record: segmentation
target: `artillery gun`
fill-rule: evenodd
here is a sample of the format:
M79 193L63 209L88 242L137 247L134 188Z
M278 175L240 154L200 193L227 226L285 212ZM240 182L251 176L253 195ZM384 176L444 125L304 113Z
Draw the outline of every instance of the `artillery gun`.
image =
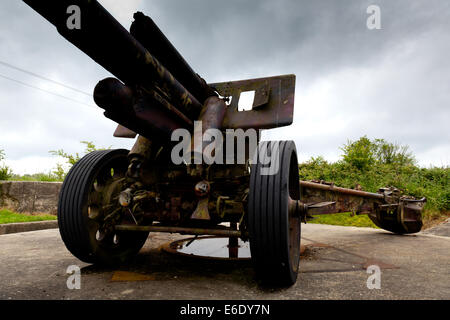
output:
M291 285L296 282L300 258L301 223L315 215L352 211L356 214L367 214L376 225L391 232L402 234L419 232L422 226L421 213L425 200L401 195L397 189L385 188L376 193L340 188L322 181L300 181L295 143L291 141L260 141L260 130L287 126L293 123L295 75L208 84L192 69L152 20L140 12L136 13L129 32L95 0L23 0L55 26L60 34L116 77L100 81L94 91L94 100L108 118L118 123L114 137L137 138L131 151L121 149L98 151L88 154L72 167L62 186L58 208L58 223L62 239L70 252L85 263L116 264L125 262L137 254L151 232L165 232L196 235L211 235L229 238L230 250L239 238L250 243L251 256L257 277L265 282L280 285ZM241 92L254 91L252 110L239 110ZM69 25L70 12L67 8L78 9L79 26ZM176 137L188 137L180 144ZM226 153L226 161L219 158Z

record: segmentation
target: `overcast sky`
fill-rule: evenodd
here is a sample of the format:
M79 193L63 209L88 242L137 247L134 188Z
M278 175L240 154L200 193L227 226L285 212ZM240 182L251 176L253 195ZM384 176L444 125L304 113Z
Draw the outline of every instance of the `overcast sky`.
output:
M194 69L209 82L245 79L294 73L297 77L294 122L292 126L267 132L266 139L295 139L301 162L319 154L331 161L339 160L341 154L340 147L350 139L355 140L364 135L410 146L421 166L450 166L450 2L446 0L363 1L287 0L137 0L127 1L101 0L102 4L128 29L134 12L138 10L150 15ZM130 147L134 141L112 137L116 124L102 115L92 98L17 71L0 64L0 148L5 150L8 165L17 173L31 173L51 170L59 160L47 152L61 148L70 153L83 151L81 140L93 141L97 146ZM19 0L0 1L0 60L66 84L91 94L97 82L110 74L61 37L52 25ZM366 7L376 3L381 9L381 30L368 30ZM6 77L71 98L79 103L33 89L4 78Z

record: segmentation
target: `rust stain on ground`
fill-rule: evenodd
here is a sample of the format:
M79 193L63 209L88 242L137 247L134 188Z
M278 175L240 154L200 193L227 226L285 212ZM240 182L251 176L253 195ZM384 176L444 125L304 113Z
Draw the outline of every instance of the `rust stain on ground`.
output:
M110 281L115 282L125 282L140 281L144 281L155 280L155 277L150 275L146 275L138 273L125 271L115 271Z
M333 247L329 245L324 243L315 242L307 245L306 246L310 247L325 248L329 248Z
M305 245L301 245L300 248L300 255L303 255L305 253L306 247Z
M400 267L393 265L389 264L382 262L382 261L369 258L366 261L362 266L363 269L367 269L368 267L372 265L376 265L382 269L397 269Z

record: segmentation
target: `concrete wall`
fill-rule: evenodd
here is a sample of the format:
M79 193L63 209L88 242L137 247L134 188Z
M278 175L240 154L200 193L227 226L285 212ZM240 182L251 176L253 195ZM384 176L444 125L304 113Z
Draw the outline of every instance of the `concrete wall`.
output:
M62 183L58 182L26 182L4 181L0 181L0 208L6 208L16 212L37 213L47 213L56 215L57 211L57 206L59 193Z

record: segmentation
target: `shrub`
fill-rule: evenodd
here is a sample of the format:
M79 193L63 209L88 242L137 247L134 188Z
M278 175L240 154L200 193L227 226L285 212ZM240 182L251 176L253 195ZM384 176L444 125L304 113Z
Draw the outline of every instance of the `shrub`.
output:
M5 154L3 150L1 148L0 150L0 180L7 180L11 178L12 174L12 172L10 168L4 164L2 166L1 162L5 159Z
M370 140L365 136L356 141L349 141L340 149L344 152L343 157L343 161L360 170L368 170L372 165L377 164L404 166L414 165L416 161L414 157L410 151L408 146L400 145L396 143L390 143L383 139Z
M58 163L56 167L51 174L58 178L57 179L62 181L65 177L72 166L81 159L80 153L71 154L67 153L63 149L55 150L49 151L49 153L55 156L59 156L65 159L68 166L66 170L61 163ZM105 148L101 147L101 148L96 147L94 143L90 141L81 141L81 143L85 145L84 155L96 151L109 149L112 147Z
M371 142L368 138L365 136L354 142L350 141L340 149L344 151L343 160L349 164L360 170L364 170L366 169L375 162L375 158L376 148L375 144Z

